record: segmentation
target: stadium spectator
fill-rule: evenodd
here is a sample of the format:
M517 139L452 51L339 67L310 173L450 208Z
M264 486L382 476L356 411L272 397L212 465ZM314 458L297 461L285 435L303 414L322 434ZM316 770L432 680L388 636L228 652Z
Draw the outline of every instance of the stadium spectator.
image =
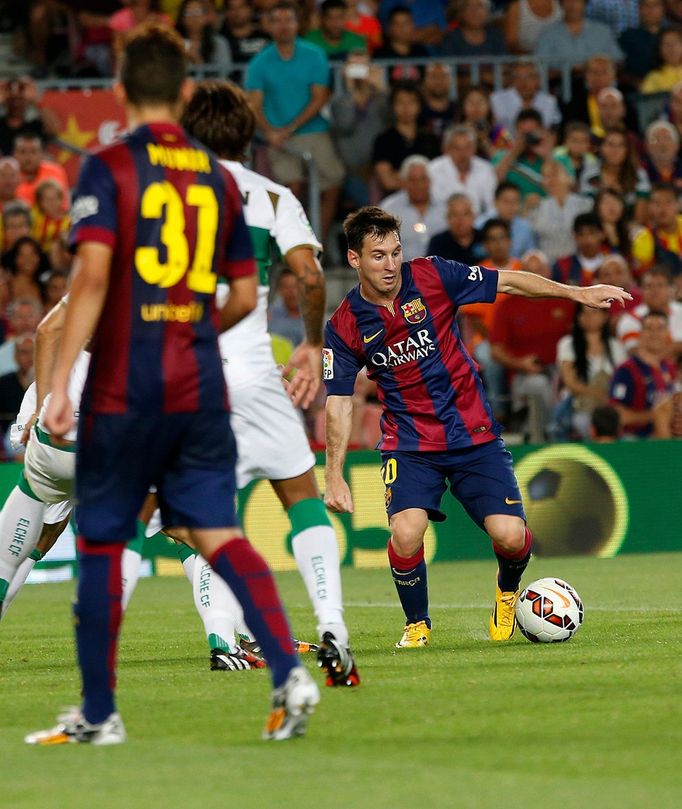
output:
M676 374L675 365L668 359L669 339L669 329L668 318L663 312L653 310L643 315L639 338L631 357L616 369L610 384L610 394L611 404L618 410L623 430L626 435L643 438L651 435L653 431L654 411L656 405L673 392L673 384Z
M269 36L260 26L254 14L251 4L246 0L225 0L223 22L221 29L221 33L228 42L234 63L243 64L248 62L268 44Z
M14 245L3 256L3 266L10 275L9 284L11 299L23 299L32 298L38 301L42 301L43 289L41 277L49 272L51 268L47 257L40 247L39 243L29 236L25 236L18 239Z
M401 189L400 167L405 159L413 154L421 154L432 159L440 154L440 139L420 128L418 123L421 112L421 95L417 85L412 82L401 82L394 85L391 91L390 102L393 119L393 125L376 137L372 158L375 176L384 192L392 192Z
M447 225L447 230L433 236L428 244L427 255L436 255L468 265L475 265L481 253L479 237L474 228L474 213L472 203L468 195L461 193L455 193L447 201L446 213Z
M590 58L585 65L584 78L580 76L575 77L571 87L571 100L562 106L563 121L582 121L589 124L591 132L595 138L602 139L604 135L604 129L600 117L600 112L597 100L600 93L605 89L616 87L616 66L612 59L604 55L597 55ZM636 120L631 122L632 114L628 114L628 123L633 122L636 130Z
M675 28L670 28L660 31L658 49L659 63L658 67L647 74L640 85L640 92L645 94L669 91L682 80L682 32Z
M389 196L380 203L380 207L397 217L401 222L401 241L403 254L406 260L428 255L428 246L432 236L442 231L446 226L445 205L441 203L435 204L432 198L428 159L420 155L412 155L403 162L400 172L403 183L403 189Z
M594 126L592 131L596 144L602 141L606 131L627 127L627 110L624 97L620 90L614 86L601 89L596 97L597 112L599 124ZM634 133L629 133L631 137Z
M666 107L665 114L665 118L673 124L677 130L680 137L680 141L682 144L682 82L674 86L670 93Z
M3 251L9 250L16 242L20 238L24 236L30 236L32 227L32 218L30 208L22 200L15 200L5 204L2 211L2 237L3 235L2 247Z
M62 234L68 234L71 221L69 215L64 212L64 194L62 186L53 179L43 180L37 187L35 197L36 203L32 211L32 236L39 244L43 251L49 251L52 242Z
M500 28L491 24L490 19L490 0L461 0L458 16L459 26L445 35L441 45L440 52L446 56L462 57L499 56L507 53L504 37Z
M28 332L17 336L13 342L13 354L15 369L2 374L0 378L0 430L4 436L19 411L26 390L33 381L34 375L34 349L35 339L32 333Z
M113 36L112 44L114 59L114 63L116 63L125 43L126 38L131 31L142 24L152 22L161 24L173 28L173 21L170 16L162 11L160 0L123 0L125 7L113 14L110 18L109 23Z
M46 314L55 306L60 304L61 300L67 291L68 277L67 273L56 271L51 271L44 284L44 295L43 299L44 307L44 313Z
M60 123L57 115L48 108L40 106L38 90L34 81L28 77L22 77L0 82L0 105L4 105L4 113L0 119L0 152L5 155L12 155L15 137L20 133L31 133L44 140L57 134L60 128Z
M347 14L345 26L348 30L360 35L366 39L369 52L372 53L382 44L383 36L381 25L378 19L374 14L368 13L368 4L358 0L346 0Z
M570 229L573 234L573 247L576 252L566 253L557 260L553 267L552 274L553 279L570 285L585 286L592 284L594 276L601 266L604 258L602 248L604 236L598 217L593 213L584 212L576 216Z
M642 292L633 279L629 264L623 256L617 253L610 253L605 256L596 274L599 283L603 283L618 286L628 291L633 300L626 301L622 307L612 307L611 316L612 332L616 334L617 322L624 313L633 310L643 302Z
M504 25L504 31L507 48L510 53L530 54L534 51L538 41L547 27L553 23L562 20L562 12L558 0L513 0L509 4L505 14Z
M607 310L591 309L578 304L574 314L572 333L561 338L557 345L557 364L563 389L563 397L553 412L551 433L553 440L565 441L575 437L585 441L589 436L592 414L597 406L606 405L609 400L609 384L616 367L627 360L627 352L619 340L611 336L609 326L609 314Z
M495 307L490 338L492 359L505 368L511 377L510 387L512 403L512 417L522 422L522 430L526 433L532 431L538 437L545 432L549 421L553 399L552 381L555 368L557 342L569 331L573 313L574 303L561 299L545 300L505 297ZM549 277L549 264L539 257L543 254L539 251L535 261L524 260L524 270Z
M667 21L672 25L682 26L682 0L665 0Z
M391 60L396 63L390 67L389 72L390 83L410 80L418 83L423 77L424 73L423 69L413 66L399 64L404 59L420 59L430 55L430 51L425 45L418 41L418 32L411 11L406 6L401 4L391 9L388 13L384 25L385 35L383 45L374 51L374 58Z
M601 248L605 252L615 252L629 260L631 253L631 240L629 223L625 216L625 203L620 193L610 188L603 188L598 193L595 199L594 212L600 224L604 237Z
M309 150L319 169L321 194L321 228L323 242L333 218L345 174L344 168L334 149L327 120L320 113L329 98L329 65L326 55L318 47L298 38L299 25L296 5L286 0L277 0L268 13L268 29L273 41L252 59L248 67L245 84L259 127L264 133L270 146L269 155L274 177L278 182L288 186L300 199L304 177L303 163L300 158L281 150L285 144L301 152Z
M596 407L592 413L590 428L590 441L597 443L612 443L618 440L621 435L620 417L618 411L611 405L606 404Z
M419 121L421 127L440 138L448 127L454 123L457 106L451 96L452 82L452 72L450 66L438 63L431 63L426 66L424 77L420 87L422 96L422 109Z
M214 10L208 0L184 0L180 4L176 18L176 29L185 42L188 65L211 65L216 67L221 75L225 75L230 69L232 65L232 57L227 40L215 31L212 22Z
M73 28L71 47L72 62L71 75L79 77L107 77L113 74L113 53L112 49L113 35L109 22L112 15L120 10L122 5L121 0L68 0L73 14L72 20Z
M594 170L597 165L597 159L591 151L591 132L588 124L582 121L572 121L567 124L564 130L563 143L552 151L552 158L563 164L575 182L575 187L580 188L585 173L590 170Z
M527 207L527 214L533 228L538 248L546 254L550 262L554 262L560 257L572 253L575 248L575 242L573 236L573 224L577 216L592 209L593 201L572 191L573 180L563 163L550 159L545 162L542 168L543 183L547 196L538 200L538 205Z
M48 252L50 264L54 271L63 273L68 276L72 268L74 257L69 247L67 234L60 234L51 244Z
M638 24L639 18L639 10L640 0L588 0L586 13L588 18L606 24L615 34L619 35L628 28Z
M25 31L26 37L26 57L33 66L32 73L42 77L46 76L51 72L65 72L70 62L71 53L70 44L70 29L72 22L71 10L66 3L53 0L34 0L34 2L24 4L16 1L10 5L17 6L29 6Z
M371 66L367 54L349 54L343 72L344 90L334 95L330 107L330 125L335 145L347 171L343 193L344 197L354 205L360 206L368 204L370 198L369 185L372 175L372 158L374 143L379 134L385 130L390 121L389 99L384 89L383 72L375 66Z
M20 171L18 162L12 156L0 157L0 212L4 209L5 205L16 200L16 190L20 181Z
M482 228L489 219L494 218L501 219L509 225L511 238L510 251L511 256L519 257L536 247L535 238L532 227L528 219L521 215L521 197L518 187L512 183L504 182L497 185L495 192L495 201L494 208L477 219L475 224L478 229Z
M295 347L302 343L305 338L305 328L299 305L298 284L295 273L289 268L285 266L281 271L276 284L276 297L268 311L268 328L271 333L287 339Z
M632 257L636 274L640 276L655 263L667 267L671 274L676 275L682 273L682 217L679 212L679 203L676 189L673 185L662 183L653 187L649 204L650 225L639 230L634 236L632 242Z
M664 0L639 0L639 22L623 31L619 38L619 44L625 55L624 71L627 84L631 87L636 88L644 77L656 68L658 56L658 43L659 35L666 25Z
M323 0L319 7L319 27L308 32L305 37L306 40L315 44L324 50L330 60L343 60L351 53L355 51L365 51L368 43L364 37L347 29L347 10L344 0Z
M561 115L556 97L540 89L540 76L537 66L530 62L521 62L514 65L511 84L508 88L495 91L490 98L493 115L496 122L514 135L518 114L525 109L535 109L540 113L544 127L548 129L558 126L561 122Z
M498 151L493 156L492 161L499 182L512 182L518 187L524 200L531 194L545 196L542 175L542 167L552 148L551 138L543 126L540 114L534 108L520 112L516 122L516 135L510 148Z
M680 146L680 136L676 127L668 121L661 120L652 122L646 129L645 142L646 153L644 160L644 167L652 186L661 183L668 183L674 186L678 195L682 194L682 159L679 154Z
M414 32L414 41L427 46L438 46L441 42L446 29L445 0L383 0L380 4L380 18L385 29L390 23L393 11L399 8L408 9L413 20Z
M509 147L511 143L509 132L502 126L494 122L490 102L490 94L483 86L471 85L462 93L459 113L456 119L458 123L467 124L475 131L477 139L476 155L486 160L490 160L495 152Z
M677 376L673 386L673 390L671 394L662 398L654 407L653 416L653 433L652 437L660 439L682 438L682 383L680 379L680 368L678 362Z
M646 173L640 164L627 132L621 129L607 132L600 146L598 164L591 169L584 172L580 192L586 195L595 196L600 189L608 187L618 191L622 194L626 204L626 216L641 224L645 222L647 217L647 203L650 193L650 184Z
M476 156L477 139L475 129L465 124L458 124L447 130L443 137L443 154L431 161L429 168L432 196L436 203L443 203L454 193L460 192L465 193L470 197L476 216L492 208L494 204L494 193L497 183L495 172L490 162Z
M69 188L68 179L64 168L57 163L46 158L43 151L43 145L40 137L30 132L26 133L22 132L15 137L13 155L20 167L21 180L16 190L16 197L30 206L34 206L36 189L39 184L48 179L53 179L63 188L65 210L69 206Z
M631 311L623 314L618 321L616 334L628 350L632 351L636 348L644 318L649 312L659 312L665 315L669 333L668 338L668 353L673 356L682 354L682 304L673 299L673 288L669 273L665 267L653 266L645 275L642 282L642 303Z
M576 66L584 65L589 58L601 53L618 62L623 58L623 54L616 41L613 33L605 24L585 18L586 0L562 0L563 20L554 23L545 28L535 47L535 55L553 64L569 62Z
M7 309L7 330L4 341L0 346L0 375L16 371L18 367L15 357L15 343L17 335L34 334L42 316L42 304L38 301L31 297L14 299Z

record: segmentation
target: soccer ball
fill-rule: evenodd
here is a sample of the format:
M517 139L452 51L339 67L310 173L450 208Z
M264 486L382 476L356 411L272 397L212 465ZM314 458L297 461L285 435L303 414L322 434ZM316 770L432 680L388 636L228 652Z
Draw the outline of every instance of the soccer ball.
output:
M519 628L523 635L532 642L560 642L568 640L575 634L582 624L584 616L584 607L578 594L570 585L561 579L548 577L534 581L525 588L519 597L516 607L516 616Z

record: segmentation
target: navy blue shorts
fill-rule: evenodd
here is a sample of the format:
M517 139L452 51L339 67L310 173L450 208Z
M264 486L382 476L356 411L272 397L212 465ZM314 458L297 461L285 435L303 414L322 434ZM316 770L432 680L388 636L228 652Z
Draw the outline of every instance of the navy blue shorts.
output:
M91 541L127 541L136 535L137 517L150 487L156 485L163 525L193 528L224 528L238 525L235 510L235 477L236 445L227 412L169 414L82 414L79 424L76 463L76 501L75 516L78 532Z
M440 509L441 500L449 482L451 492L481 529L486 517L495 514L507 514L526 519L520 492L513 468L512 458L500 437L493 441L459 450L436 452L404 452L396 451L382 452L382 476L386 489L386 508L388 517L409 508L420 508L426 510L431 521L443 521L446 517Z

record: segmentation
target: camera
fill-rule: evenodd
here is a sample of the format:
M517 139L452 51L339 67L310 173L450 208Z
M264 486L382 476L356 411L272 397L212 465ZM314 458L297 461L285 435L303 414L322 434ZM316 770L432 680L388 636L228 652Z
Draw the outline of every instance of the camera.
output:
M348 79L366 79L369 75L369 65L362 63L350 63L345 67L345 72Z
M527 146L536 146L540 143L542 139L541 135L536 132L529 132L525 134L524 139Z

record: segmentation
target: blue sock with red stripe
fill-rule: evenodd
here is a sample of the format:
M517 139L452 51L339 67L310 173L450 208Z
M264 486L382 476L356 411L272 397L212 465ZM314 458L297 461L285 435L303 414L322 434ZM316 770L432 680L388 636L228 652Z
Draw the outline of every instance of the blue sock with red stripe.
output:
M503 592L515 592L519 587L522 576L531 558L532 534L526 525L524 545L518 552L509 553L493 542L493 548L498 561L498 585Z
M294 648L291 632L272 574L266 562L245 537L238 537L227 542L216 551L208 561L211 566L225 581L240 603L244 614L244 620L253 633L271 670L274 686L278 687L284 684L291 669L300 664Z
M406 617L406 623L417 623L424 620L431 629L431 621L428 614L428 603L427 570L424 558L424 549L423 544L415 555L406 558L399 556L393 547L391 540L388 541L388 555L391 573L400 601Z
M115 709L114 694L116 678L116 656L122 613L122 574L121 561L125 543L90 542L83 537L78 537L79 581L74 609L78 660L81 671L83 687L83 713L87 721L94 724L102 723Z

